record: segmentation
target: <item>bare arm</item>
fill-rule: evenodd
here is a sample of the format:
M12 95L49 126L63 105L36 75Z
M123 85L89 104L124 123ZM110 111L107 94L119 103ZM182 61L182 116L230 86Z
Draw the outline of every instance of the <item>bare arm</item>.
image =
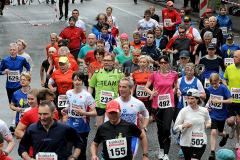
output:
M23 136L27 128L27 126L20 122L19 122L16 129L15 130L14 135L15 135L17 139L21 139Z
M97 158L97 154L98 146L100 144L98 144L94 142L92 142L90 149L92 157L91 160L99 160L98 156Z

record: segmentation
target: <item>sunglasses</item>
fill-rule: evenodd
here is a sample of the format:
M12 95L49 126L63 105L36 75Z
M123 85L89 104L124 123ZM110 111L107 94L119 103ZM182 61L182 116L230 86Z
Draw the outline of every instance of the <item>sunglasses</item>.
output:
M158 64L168 64L168 62L161 62Z
M184 31L178 33L183 34L186 32Z

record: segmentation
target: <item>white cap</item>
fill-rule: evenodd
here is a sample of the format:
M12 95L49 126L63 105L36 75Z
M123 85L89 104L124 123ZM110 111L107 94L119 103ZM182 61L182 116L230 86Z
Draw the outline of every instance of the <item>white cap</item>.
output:
M197 97L200 98L200 94L198 90L196 89L192 89L194 88L190 89L187 91L187 96Z

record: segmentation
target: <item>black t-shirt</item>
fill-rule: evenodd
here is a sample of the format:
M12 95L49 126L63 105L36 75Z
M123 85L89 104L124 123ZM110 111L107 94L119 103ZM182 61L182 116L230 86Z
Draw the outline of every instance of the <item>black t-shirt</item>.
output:
M45 74L47 72L50 65L47 59L42 62L42 67L44 68ZM44 87L47 88L48 88L48 82L50 77L48 76L46 76L45 84ZM53 72L53 71L52 69L50 72L50 76Z
M122 66L123 68L122 67L123 71L123 74L124 72L125 76L129 76L130 74L131 73L132 73L140 68L138 64L133 63L132 60L127 60L129 61L124 62Z
M196 55L200 56L199 55L200 51L201 53L201 57L205 56L206 54L207 56L207 48L205 44L206 43L200 43L197 48L196 51ZM217 46L216 51L216 55L220 55L218 56L222 57L222 55L221 51Z
M135 124L126 122L127 121L121 120L119 124L115 125L112 125L109 121L100 126L97 131L96 135L94 139L94 142L98 144L103 143L103 158L106 160L116 159L121 160L132 160L131 141L132 137L138 137L141 135L141 131ZM122 158L117 158L119 156ZM112 158L109 157L113 156L112 157Z
M221 67L224 72L225 68L223 60L221 57L217 56L216 57L212 59L208 59L208 58L209 57L205 56L201 58L199 64L203 64L205 67L205 72L214 72L218 73L219 71L219 67Z

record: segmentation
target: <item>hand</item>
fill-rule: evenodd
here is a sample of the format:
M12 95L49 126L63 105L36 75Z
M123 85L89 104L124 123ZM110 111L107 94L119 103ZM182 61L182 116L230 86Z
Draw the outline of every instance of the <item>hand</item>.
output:
M174 54L178 53L178 50L176 49L171 52Z
M214 103L222 103L221 100L217 99L212 99L211 102Z
M7 74L11 71L9 69L5 69L4 72L4 74Z
M73 110L79 115L85 115L86 112L82 109L79 107L73 107Z
M178 88L177 90L177 96L180 97L181 96L181 92Z
M168 27L174 26L176 24L172 22L170 23L169 23Z
M96 156L92 156L91 160L98 160L100 159Z
M158 92L156 91L152 91L151 95L150 96L149 100L152 100L153 97L158 95Z
M64 116L67 115L68 110L67 112L67 110L69 109L65 108L61 110L61 114Z
M183 123L182 127L184 128L188 128L192 127L192 124L188 122L184 122L186 123Z

